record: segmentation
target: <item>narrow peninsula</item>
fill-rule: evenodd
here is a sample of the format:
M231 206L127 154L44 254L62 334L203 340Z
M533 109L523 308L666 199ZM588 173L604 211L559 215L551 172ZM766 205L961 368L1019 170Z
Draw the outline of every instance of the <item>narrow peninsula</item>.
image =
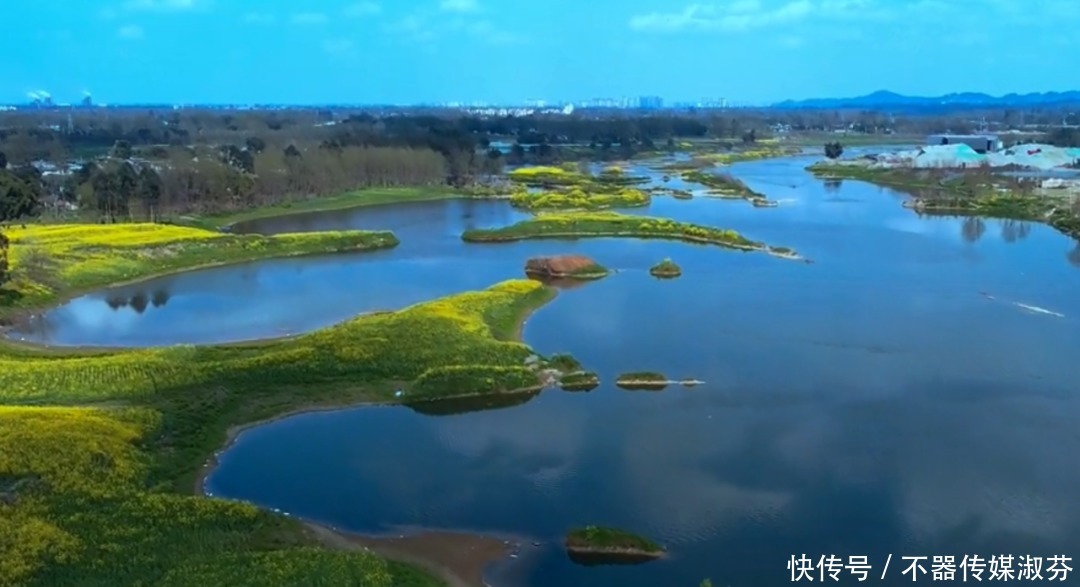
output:
M0 304L0 317L8 316L22 309L37 309L64 298L94 289L191 269L272 258L382 249L396 247L400 243L393 233L384 231L345 231L287 234L274 236L238 235L181 226L146 223L104 224L28 225L4 230L11 243L11 263L16 269L13 280L4 286L14 304Z
M588 526L571 530L566 536L565 547L571 559L581 564L632 564L650 561L663 557L666 551L660 545L649 539L629 532L613 528L596 526Z
M491 229L471 229L462 233L462 239L468 242L507 242L530 239L558 238L609 237L654 238L715 245L736 250L765 252L786 258L796 259L801 258L793 251L783 247L774 247L750 240L733 230L713 228L668 219L621 214L616 212L606 211L602 212L578 212L544 213L509 226Z

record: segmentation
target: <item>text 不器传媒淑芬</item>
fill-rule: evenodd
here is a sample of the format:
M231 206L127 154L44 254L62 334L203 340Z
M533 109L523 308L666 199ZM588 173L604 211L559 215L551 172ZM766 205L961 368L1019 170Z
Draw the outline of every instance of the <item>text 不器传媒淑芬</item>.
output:
M875 579L884 580L893 564L892 572L914 581L921 579L931 581L1048 581L1065 582L1072 570L1072 557L1064 555L1041 556L1025 555L998 555L982 556L978 555L950 556L900 556L896 564L892 554L879 561L873 561L866 555L850 555L845 558L832 554L813 558L805 554L790 556L787 565L792 582L804 581L837 582L846 576L861 582Z

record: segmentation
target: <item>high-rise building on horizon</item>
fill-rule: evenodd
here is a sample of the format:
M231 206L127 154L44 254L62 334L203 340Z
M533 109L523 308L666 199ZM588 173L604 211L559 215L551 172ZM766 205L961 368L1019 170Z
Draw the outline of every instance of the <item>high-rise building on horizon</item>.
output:
M662 98L658 96L643 96L638 99L638 107L642 109L651 110L662 109L664 103Z

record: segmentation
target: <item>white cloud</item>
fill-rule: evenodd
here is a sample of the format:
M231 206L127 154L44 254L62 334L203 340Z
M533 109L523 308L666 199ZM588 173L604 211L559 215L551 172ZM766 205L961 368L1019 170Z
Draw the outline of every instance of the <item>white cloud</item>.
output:
M477 0L441 0L440 5L441 10L449 12L460 12L464 13L469 12L475 12L479 10L479 6Z
M323 49L326 53L339 56L352 54L355 49L355 44L352 40L341 38L336 39L326 39L323 43Z
M144 31L141 26L133 25L126 25L117 30L117 34L120 38L130 40L139 40L144 38Z
M657 12L633 17L630 21L630 26L633 30L670 32L690 29L736 31L743 31L773 25L791 23L805 19L815 11L815 5L809 0L792 0L777 6L764 6L760 0L739 0L734 2L720 6L701 4L693 4L676 13L661 13Z
M291 16L291 23L299 25L313 25L324 24L328 21L328 17L322 13L296 13Z
M414 43L430 43L445 37L468 36L492 45L507 45L522 44L528 42L525 37L502 29L489 20L475 20L475 17L457 16L449 18L432 10L418 10L393 23L386 26L385 31ZM447 0L440 5L441 10L467 11L475 11L479 8L475 2L460 0ZM448 8L451 3L454 8Z
M126 3L125 7L130 10L165 12L175 12L192 10L204 6L206 2L199 0L130 0Z
M480 21L466 26L467 32L473 36L494 45L502 45L521 44L527 41L524 37L497 28L489 21Z
M386 26L387 33L403 37L412 42L421 43L431 42L438 36L434 27L429 24L427 17L421 14L413 14L405 17L398 21Z
M382 10L380 4L373 2L360 2L347 7L344 12L346 16L353 17L359 17L370 16L380 14Z
M245 14L242 18L242 22L249 24L272 24L277 21L275 15L266 13L251 12Z

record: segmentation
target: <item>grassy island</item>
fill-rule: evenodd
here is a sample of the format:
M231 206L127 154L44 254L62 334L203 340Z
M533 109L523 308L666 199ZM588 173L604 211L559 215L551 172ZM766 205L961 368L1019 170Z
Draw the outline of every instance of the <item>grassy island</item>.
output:
M921 214L961 216L966 215L1043 222L1072 238L1080 238L1080 207L1069 197L1035 193L1031 184L1011 177L996 175L985 170L948 170L901 168L877 168L855 163L821 162L807 168L817 177L826 180L846 179L860 180L909 192L914 196L903 205Z
M674 278L681 275L681 268L674 262L670 259L665 259L650 268L650 274L659 278Z
M631 372L619 375L616 381L616 385L623 389L632 390L661 390L665 388L669 385L670 381L665 375L654 372Z
M678 171L697 170L720 165L729 165L734 163L758 160L788 155L798 151L775 143L766 143L760 142L749 149L733 149L722 152L696 153L689 160L669 163L660 168L669 171Z
M562 255L562 256L530 258L526 263L525 272L528 276L543 279L566 279L591 280L603 278L609 274L609 270L590 258L582 255Z
M399 242L391 232L350 231L288 234L269 237L254 235L234 235L194 228L146 223L133 224L85 225L30 225L24 228L12 228L5 231L11 241L13 280L0 288L0 318L20 309L41 307L76 293L111 285L189 269L268 258L368 250L393 247Z
M518 184L538 188L578 188L588 191L616 190L620 188L646 183L649 181L648 177L627 175L621 168L612 166L604 169L598 174L594 175L575 164L571 163L560 167L548 166L534 166L515 169L507 174L508 180Z
M667 219L619 214L614 212L596 212L592 213L554 213L542 214L506 227L491 229L477 229L464 231L462 239L469 242L505 242L529 239L546 238L614 237L656 238L717 245L738 250L772 252L773 248L762 243L751 241L734 231L707 227Z
M662 557L665 551L660 545L647 538L618 529L596 526L588 526L571 530L565 538L565 547L571 555L583 556L587 565L591 556L595 557L592 562L597 565L606 562L642 562Z
M776 202L768 199L765 195L751 189L742 181L729 174L715 174L695 170L683 173L682 177L687 181L700 184L709 188L710 195L726 199L743 199L749 201L756 207L776 207Z
M530 210L563 209L597 210L611 208L619 208L640 207L649 205L651 201L650 195L639 189L625 187L610 191L590 192L577 187L564 191L552 191L536 193L531 193L527 191L515 191L511 198L511 204L516 207Z
M364 587L432 587L442 583L425 572L364 551L324 550L325 537L296 520L261 510L252 505L191 495L205 460L227 440L231 427L298 410L360 402L407 401L520 391L527 395L538 389L547 363L516 338L523 317L553 297L553 291L532 280L513 280L480 291L455 295L396 311L360 317L332 327L293 338L254 343L127 350L48 349L0 343L0 534L0 585L179 585L349 584Z

